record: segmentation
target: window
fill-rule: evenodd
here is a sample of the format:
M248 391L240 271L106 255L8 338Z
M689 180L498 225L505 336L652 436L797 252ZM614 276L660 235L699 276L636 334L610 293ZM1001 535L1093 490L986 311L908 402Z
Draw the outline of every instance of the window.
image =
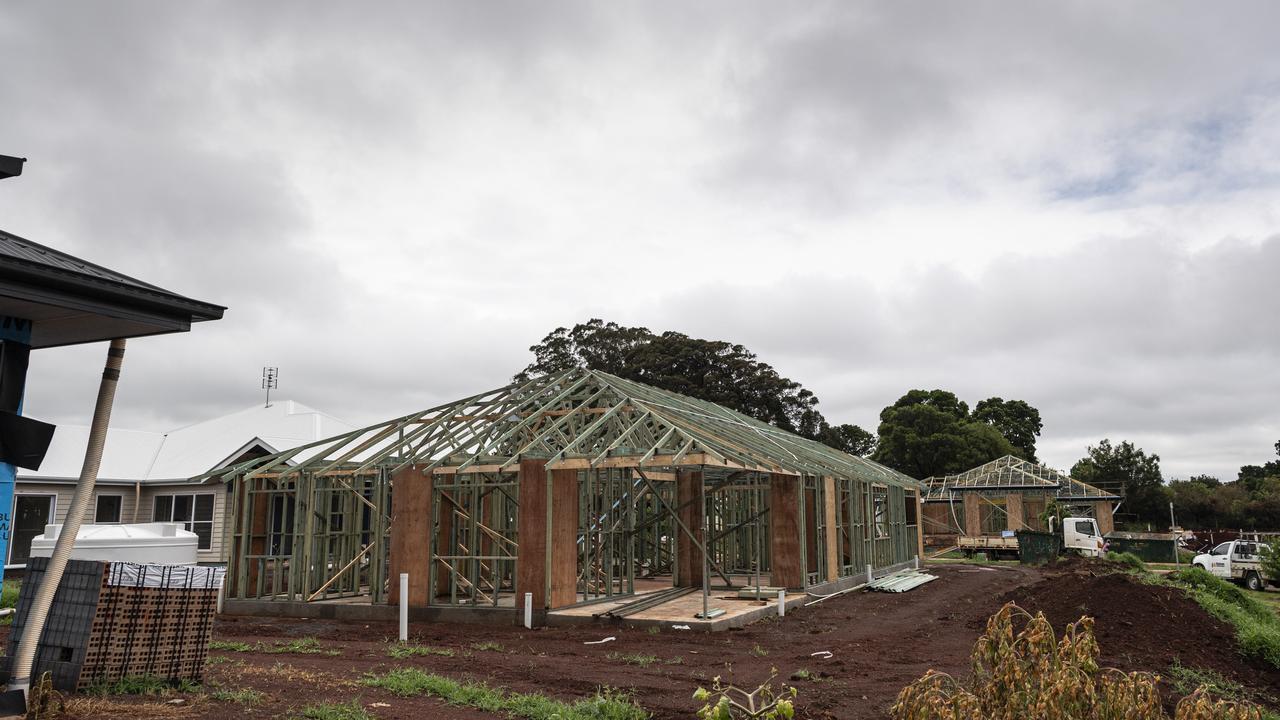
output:
M887 488L877 486L873 486L873 514L875 538L880 539L889 537L887 512L888 514L887 492Z
M121 519L122 499L122 495L97 495L94 519L94 524L113 523L119 523Z
M207 550L211 548L213 525L214 495L210 493L190 494L158 495L154 498L153 515L153 522L182 522L185 529L198 534L198 549Z
M1228 552L1230 543L1222 543L1216 547L1211 550L1210 554L1215 556L1220 555L1226 555Z
M1075 522L1075 529L1077 533L1083 534L1089 536L1093 536L1095 535L1093 522L1089 520L1083 520Z
M913 492L904 494L905 512L905 524L908 526L914 526L918 524L917 512L918 506L918 499L916 493Z

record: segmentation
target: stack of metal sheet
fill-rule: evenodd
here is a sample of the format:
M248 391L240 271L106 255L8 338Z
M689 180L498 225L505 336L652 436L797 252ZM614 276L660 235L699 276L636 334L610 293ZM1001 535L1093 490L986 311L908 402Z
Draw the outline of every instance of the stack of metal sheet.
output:
M923 572L912 570L906 570L883 577L868 584L866 589L876 591L897 593L906 592L938 578Z

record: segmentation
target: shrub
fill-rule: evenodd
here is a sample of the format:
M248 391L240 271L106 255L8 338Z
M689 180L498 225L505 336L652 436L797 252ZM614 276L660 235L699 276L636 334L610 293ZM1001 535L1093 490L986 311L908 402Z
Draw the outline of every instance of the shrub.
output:
M1127 673L1098 666L1099 648L1094 635L1092 618L1084 617L1066 628L1060 640L1042 612L1033 616L1010 602L988 621L986 630L976 643L972 656L972 678L965 683L933 670L901 691L890 712L893 720L985 720L989 718L1016 718L1028 720L1108 720L1115 717L1130 720L1166 720L1157 688L1158 677L1147 673ZM1210 697L1203 686L1177 704L1175 720L1261 720L1260 710L1253 706Z
M1144 561L1132 552L1108 552L1106 556L1106 560L1116 563L1124 565L1138 571L1145 571L1146 567Z
M21 580L5 580L0 591L0 608L15 608L20 594L21 584Z
M1266 578L1280 580L1280 543L1272 544L1261 543L1259 547L1262 575Z

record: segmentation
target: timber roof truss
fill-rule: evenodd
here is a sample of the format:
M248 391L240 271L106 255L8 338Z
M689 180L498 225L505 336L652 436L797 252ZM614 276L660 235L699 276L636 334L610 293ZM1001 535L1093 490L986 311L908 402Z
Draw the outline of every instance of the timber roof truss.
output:
M1036 489L1052 490L1058 499L1069 500L1117 500L1117 496L1077 480L1057 470L1010 455L1007 455L959 474L930 477L923 481L929 487L925 500L947 500L954 491Z
M348 474L415 466L428 473L514 472L522 458L546 459L548 469L627 467L648 468L700 465L785 474L845 477L907 487L920 487L914 479L868 460L852 456L716 404L665 391L599 371L574 370L503 387L225 469L217 474L227 478L240 474L286 476L304 471L320 474Z

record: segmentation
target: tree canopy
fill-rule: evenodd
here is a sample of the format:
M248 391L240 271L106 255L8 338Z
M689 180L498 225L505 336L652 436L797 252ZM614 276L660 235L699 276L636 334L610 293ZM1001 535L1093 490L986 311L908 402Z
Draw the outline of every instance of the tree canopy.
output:
M1073 478L1107 491L1124 496L1125 504L1123 510L1137 515L1140 520L1155 522L1167 521L1167 503L1158 454L1149 454L1126 440L1113 445L1109 439L1103 439L1098 445L1088 447L1086 456L1072 466L1070 474Z
M628 327L596 318L570 328L558 327L530 349L535 360L514 378L518 381L577 368L598 370L728 407L757 419L855 455L868 455L875 446L875 436L853 424L831 425L818 410L819 399L799 383L784 377L741 344L695 338L670 330L657 335L645 327Z
M1184 527L1212 529L1217 528L1229 528L1253 530L1269 530L1280 529L1280 458L1257 465L1241 466L1236 481L1224 483L1213 477L1202 475L1194 476L1187 480L1173 480L1167 487L1168 498L1174 503L1178 523ZM1280 457L1280 441L1275 444L1276 455Z
M1005 401L998 396L978 402L974 409L972 417L993 427L1019 450L1020 457L1031 462L1038 462L1036 455L1036 437L1040 435L1043 426L1039 411L1021 399Z
M1016 455L1034 461L1035 436L1039 435L1041 427L1039 412L1022 400L1006 401L997 397L981 401L972 414L967 404L950 391L912 389L880 413L879 443L872 459L917 478L959 473L1006 455Z

